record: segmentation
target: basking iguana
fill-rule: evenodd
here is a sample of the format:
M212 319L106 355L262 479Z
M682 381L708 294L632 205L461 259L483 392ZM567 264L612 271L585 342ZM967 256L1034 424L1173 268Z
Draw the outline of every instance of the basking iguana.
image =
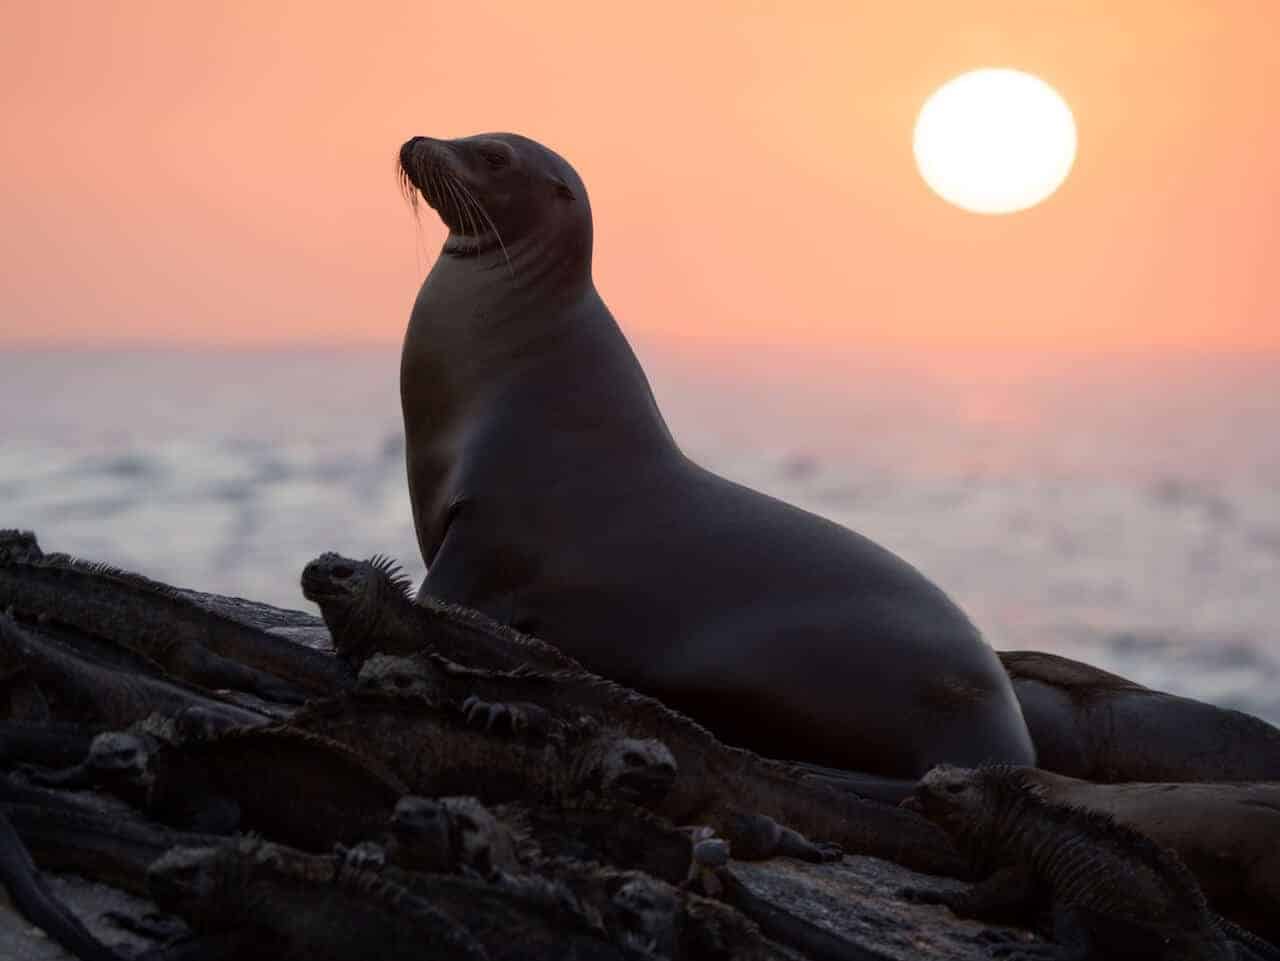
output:
M304 595L318 605L329 629L335 649L357 669L374 653L401 655L427 651L438 653L460 664L481 668L510 669L526 665L553 670L580 668L577 662L550 644L500 624L475 610L424 596L415 601L411 584L392 560L379 555L362 562L327 552L307 564L300 579Z
M11 779L0 779L0 812L8 819L42 870L74 874L140 895L147 895L146 874L149 865L173 846L214 845L223 839L216 836L177 830L147 819L119 802L95 794L51 790L28 786Z
M284 639L272 633L207 609L171 586L103 564L91 563L64 555L0 550L0 609L12 608L25 617L51 621L117 644L157 664L169 674L212 690L225 688L250 692L266 699L286 703L302 701L304 691L329 694L351 682L347 667L334 657Z
M309 850L326 850L337 842L350 844L370 836L385 824L399 798L409 792L402 782L375 760L362 756L341 743L286 725L273 725L189 734L171 744L144 729L98 735L83 762L63 770L26 774L31 783L48 787L77 788L96 787L127 802L169 826L216 834L250 829Z
M572 957L588 961L614 961L637 956L616 946L578 910L571 898L530 885L528 891L450 875L417 875L413 890L339 857L310 855L248 837L213 848L177 848L151 866L151 891L158 904L183 916L198 931L223 931L233 928L252 928L278 946L280 955L323 961L426 961L433 959L544 959Z
M772 957L754 925L731 909L637 870L625 870L590 859L548 855L539 839L526 832L521 816L508 805L499 817L473 798L430 799L407 797L398 804L394 839L385 851L369 844L340 853L351 867L374 870L412 892L431 897L433 880L420 872L460 872L485 879L504 890L532 897L559 908L566 908L623 947L638 949L644 956L705 958ZM689 871L688 834L684 834L686 863L678 882L684 882ZM639 814L639 810L616 809L624 823Z
M88 660L34 631L23 630L10 616L0 613L0 674L19 669L29 673L49 701L54 719L99 724L107 728L122 729L155 713L175 715L194 706L224 718L229 724L248 725L265 722L263 714L219 699L202 690L178 682Z
M7 891L9 899L25 917L82 961L123 961L121 956L97 940L74 914L49 890L23 842L4 813L0 813L0 887Z
M758 859L781 855L821 861L838 855L838 849L890 859L921 870L943 874L961 872L963 864L943 833L910 812L862 799L801 777L788 765L719 743L706 729L655 700L580 670L541 674L532 671L500 672L461 668L436 654L407 658L377 657L363 667L355 696L318 730L338 740L356 739L360 750L387 761L420 793L476 794L486 801L520 800L531 771L558 763L582 766L584 749L601 756L601 737L617 744L662 744L674 760L673 782L663 798L640 802L677 825L705 824L730 843L735 858ZM431 759L417 782L396 765L417 754ZM448 770L432 775L438 744L456 745ZM397 715L413 716L423 732L409 735ZM486 793L487 785L500 784L505 777L513 781L506 793ZM643 768L657 785L662 766L652 762ZM473 770L465 784L450 779L452 771ZM449 786L438 791L427 786L433 777L443 777ZM467 730L455 715L485 725ZM497 729L527 732L505 737L494 734ZM625 750L614 753L614 759L625 763ZM314 704L300 716L316 717ZM536 733L543 729L554 731L554 737Z
M477 795L488 804L519 800L533 802L570 798L587 792L639 801L656 799L669 790L676 779L675 763L665 745L650 739L630 738L593 725L558 724L546 732L527 736L482 729L469 722L465 713L447 706L439 707L420 697L367 692L308 703L291 718L289 726L346 744L354 753L380 761L417 794L436 796Z
M473 797L427 798L409 794L398 801L385 834L377 843L363 845L363 853L377 863L388 863L407 870L447 873L470 872L482 877L537 871L548 862L596 863L613 869L642 871L670 884L682 884L695 876L694 839L690 830L677 828L646 809L624 801L585 796L556 803L508 803L489 808Z
M1077 958L1108 957L1179 961L1235 958L1232 941L1240 943L1245 957L1280 958L1275 949L1210 912L1197 882L1177 856L1108 816L1048 801L1023 769L1002 764L973 769L939 766L928 773L905 804L919 811L950 833L984 881L958 894L904 892L915 899L945 904L961 916L991 918L1047 905L1052 913L1054 939ZM1003 956L1014 959L1047 957L1045 946L1010 946ZM1052 957L1068 957L1059 949L1049 949Z

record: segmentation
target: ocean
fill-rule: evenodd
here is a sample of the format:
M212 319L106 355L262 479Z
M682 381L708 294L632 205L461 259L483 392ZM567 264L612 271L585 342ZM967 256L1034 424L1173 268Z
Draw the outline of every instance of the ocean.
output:
M1077 657L1155 687L1280 719L1280 356L1101 354L965 350L804 351L800 348L720 347L642 342L638 348L667 419L686 452L715 471L858 529L911 561L953 596L998 649L1043 649ZM318 350L221 350L7 351L0 354L0 527L32 528L44 547L114 563L171 583L309 610L297 584L302 565L323 551L396 556L415 579L423 574L409 514L398 403L397 347Z

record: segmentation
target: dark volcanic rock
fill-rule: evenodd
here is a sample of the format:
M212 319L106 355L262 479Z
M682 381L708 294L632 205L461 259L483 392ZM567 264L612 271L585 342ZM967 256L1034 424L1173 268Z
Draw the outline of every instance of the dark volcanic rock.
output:
M912 903L897 895L900 889L955 891L965 888L964 882L927 876L876 858L850 856L833 863L818 865L786 859L757 862L735 862L727 869L731 879L727 899L754 920L771 938L801 950L815 961L858 959L868 961L916 961L935 958L956 961L989 959L992 940L1036 940L1028 932L958 919L946 908Z

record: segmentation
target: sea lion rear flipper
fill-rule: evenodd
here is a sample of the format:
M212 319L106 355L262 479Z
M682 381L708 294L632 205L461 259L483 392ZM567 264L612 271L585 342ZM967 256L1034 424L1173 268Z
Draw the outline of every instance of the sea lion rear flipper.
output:
M891 778L834 768L803 762L793 762L795 766L805 777L866 798L887 803L896 804L912 794L917 782L907 779Z

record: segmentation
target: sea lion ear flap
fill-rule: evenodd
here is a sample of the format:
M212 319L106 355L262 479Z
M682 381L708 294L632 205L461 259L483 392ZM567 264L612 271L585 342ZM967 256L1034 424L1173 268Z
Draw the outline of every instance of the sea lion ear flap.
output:
M556 195L564 200L573 201L575 198L572 189L564 182L556 178L553 182Z

